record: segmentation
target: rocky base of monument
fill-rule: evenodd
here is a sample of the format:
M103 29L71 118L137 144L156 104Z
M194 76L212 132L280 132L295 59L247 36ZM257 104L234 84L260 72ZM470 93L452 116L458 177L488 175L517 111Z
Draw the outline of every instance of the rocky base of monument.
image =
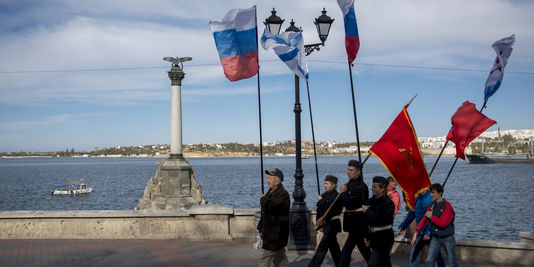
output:
M143 198L139 200L136 210L164 210L187 209L194 205L204 205L208 203L205 200L200 186L194 177L194 172L192 167L184 158L179 159L168 159L160 161L155 176L149 180L144 192Z

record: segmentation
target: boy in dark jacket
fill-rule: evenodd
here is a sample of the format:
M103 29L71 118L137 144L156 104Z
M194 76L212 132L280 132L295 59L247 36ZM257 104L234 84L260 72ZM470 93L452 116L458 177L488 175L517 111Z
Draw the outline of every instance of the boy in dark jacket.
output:
M272 263L276 266L289 266L288 258L285 253L285 247L287 246L289 234L289 220L290 200L288 192L283 187L282 182L284 177L282 172L276 168L271 171L265 171L268 176L268 182L269 190L265 195L261 194L260 202L261 206L261 217L257 229L263 241L263 254L261 258L259 266L270 267Z
M417 228L418 231L422 231L428 223L431 223L430 230L432 237L430 243L426 262L426 266L434 266L438 253L443 246L446 250L448 263L449 266L458 266L456 255L456 250L454 234L455 230L454 223L455 214L451 204L442 197L443 193L443 187L437 183L431 185L429 189L431 197L434 201L428 208L427 212L425 214L426 219L420 222ZM417 232L411 242L413 243L417 237Z
M356 160L349 160L347 170L347 175L349 179L348 183L344 185L340 188L340 200L342 205L346 208L343 219L343 230L348 233L347 239L342 249L340 262L340 266L350 266L352 252L356 245L367 263L371 254L370 248L365 245L364 239L367 235L368 230L367 227L366 217L361 207L368 202L369 194L367 185L364 182L361 173L362 164Z
M373 267L391 267L390 256L390 252L394 242L394 234L392 228L394 217L395 206L392 200L386 195L387 187L389 183L386 178L379 176L374 176L372 187L373 196L369 201L369 205L364 205L362 208L366 215L369 228L368 238L366 238L366 245L371 247L372 252L368 262L368 266Z
M324 219L322 224L319 226L319 230L323 232L323 236L317 248L316 252L308 266L319 266L321 265L328 250L329 250L335 265L339 267L339 263L341 252L337 239L337 235L341 230L340 215L343 207L339 201L336 201ZM325 215L325 214L338 195L338 193L336 189L338 178L331 175L326 175L324 183L325 193L318 196L316 220L318 220Z

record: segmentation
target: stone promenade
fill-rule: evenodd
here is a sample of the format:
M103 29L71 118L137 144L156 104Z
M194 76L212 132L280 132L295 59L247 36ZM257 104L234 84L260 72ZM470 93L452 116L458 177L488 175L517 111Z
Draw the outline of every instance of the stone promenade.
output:
M0 241L0 266L97 266L186 266L190 267L201 266L256 266L262 251L254 249L251 241L188 241L172 239L110 239L5 239ZM314 253L300 253L291 251L287 253L291 266L307 266ZM392 260L393 266L407 266L408 255L393 255ZM354 253L351 266L366 266L359 254ZM494 264L487 264L460 262L461 266L499 266ZM322 266L334 266L328 255Z

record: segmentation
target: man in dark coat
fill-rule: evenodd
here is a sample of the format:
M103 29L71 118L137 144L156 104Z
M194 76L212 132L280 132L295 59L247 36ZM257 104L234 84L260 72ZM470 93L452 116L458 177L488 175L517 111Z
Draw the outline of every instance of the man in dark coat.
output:
M371 254L370 248L366 246L364 240L367 234L367 225L366 218L362 210L362 205L367 204L369 196L368 188L361 175L361 165L359 161L355 160L348 161L347 174L349 178L349 182L341 187L340 192L340 200L345 209L343 220L343 230L348 233L347 239L342 249L340 264L342 266L349 266L353 249L357 245L360 252L367 263Z
M285 247L287 246L289 234L289 220L290 200L288 192L284 188L281 182L284 180L283 172L276 168L271 171L265 171L268 176L268 182L269 190L265 195L261 194L260 202L261 206L261 217L257 229L263 241L263 254L261 258L259 266L270 267L272 263L276 266L289 266L288 258L285 253Z
M325 217L319 229L319 230L323 232L323 236L317 248L316 252L308 266L319 266L321 265L328 250L329 250L335 265L335 266L339 266L339 262L341 253L339 245L337 241L337 235L341 230L340 215L343 207L339 201L336 201L333 205L331 209ZM325 192L321 195L318 196L317 209L317 220L323 217L334 201L339 194L336 189L338 178L328 174L325 178L324 184Z
M370 200L369 206L365 205L362 207L367 219L369 230L369 234L366 240L366 245L370 246L372 251L371 257L368 261L368 266L373 267L391 267L390 256L390 252L394 242L394 234L392 228L394 217L395 206L392 200L386 195L387 187L389 183L386 178L379 176L374 176L372 187L373 196Z

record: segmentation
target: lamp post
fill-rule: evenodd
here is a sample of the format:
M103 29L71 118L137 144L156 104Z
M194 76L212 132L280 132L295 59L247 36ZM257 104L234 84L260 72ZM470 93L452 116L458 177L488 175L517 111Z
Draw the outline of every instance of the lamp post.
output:
M290 214L290 243L287 249L294 250L314 250L315 246L311 239L310 230L309 214L310 212L305 202L306 194L303 185L303 181L304 175L302 169L301 136L301 113L299 77L294 74L295 86L295 102L293 110L295 114L295 129L296 167L294 176L295 180L295 187L292 195L294 200L291 207ZM323 46L328 36L330 27L334 20L326 15L326 11L323 7L322 15L314 20L321 43L305 45L306 57L313 52L320 50L319 46ZM271 16L266 19L264 23L269 31L273 34L278 35L284 21L280 17L276 16L276 12L273 7ZM291 19L290 25L285 31L301 32L302 30L295 26L295 22Z

